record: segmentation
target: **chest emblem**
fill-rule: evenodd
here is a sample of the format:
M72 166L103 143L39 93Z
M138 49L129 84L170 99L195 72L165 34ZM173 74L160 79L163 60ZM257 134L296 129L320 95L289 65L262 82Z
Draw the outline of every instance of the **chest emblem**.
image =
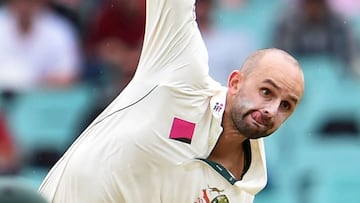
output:
M208 186L207 188L203 189L202 190L202 196L198 198L197 199L194 203L229 203L229 200L225 194L223 189L219 189L215 187L212 187Z

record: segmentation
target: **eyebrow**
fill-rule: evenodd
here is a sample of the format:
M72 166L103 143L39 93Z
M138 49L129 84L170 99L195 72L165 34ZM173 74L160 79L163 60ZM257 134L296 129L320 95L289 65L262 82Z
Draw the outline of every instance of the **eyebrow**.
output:
M276 89L278 90L282 89L272 80L270 79L266 79L262 82L265 83L270 84L272 86Z
M273 80L269 79L266 79L262 82L265 83L270 84L272 86L276 89L278 90L282 90L281 89ZM296 105L298 101L298 100L295 96L290 95L289 98L290 96L290 100L292 100Z

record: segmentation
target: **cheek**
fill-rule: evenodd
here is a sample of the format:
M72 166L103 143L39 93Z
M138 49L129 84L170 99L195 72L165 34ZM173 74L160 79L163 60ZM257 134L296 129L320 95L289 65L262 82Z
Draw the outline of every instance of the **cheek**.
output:
M243 92L241 92L236 96L235 101L236 105L242 108L247 109L252 109L256 107L258 102L260 102L260 98L257 98L257 95L251 94L247 94Z
M289 114L279 113L276 118L274 122L274 125L278 127L277 128L283 124L288 118L290 116Z
M275 119L273 128L276 129L277 129L282 125L283 121L284 120L276 120Z
M246 99L240 100L238 102L238 106L242 109L253 109L255 106L254 102L251 100L244 98Z

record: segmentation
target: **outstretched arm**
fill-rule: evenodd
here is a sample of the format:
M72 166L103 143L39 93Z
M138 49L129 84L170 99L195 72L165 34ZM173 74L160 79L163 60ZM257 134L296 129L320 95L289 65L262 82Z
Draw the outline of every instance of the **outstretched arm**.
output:
M207 52L195 19L195 0L147 0L146 10L147 14L145 36L142 53L137 72L135 78L154 80L166 82L176 82L180 81L189 84L198 83L208 76L208 67Z

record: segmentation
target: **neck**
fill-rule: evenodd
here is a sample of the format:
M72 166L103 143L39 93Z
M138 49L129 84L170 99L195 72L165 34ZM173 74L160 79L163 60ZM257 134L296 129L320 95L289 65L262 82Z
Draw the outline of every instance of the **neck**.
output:
M218 163L222 165L233 174L235 178L240 179L242 175L243 171L245 158L244 157L244 142L248 139L241 135L233 128L229 127L231 124L228 120L226 120L227 116L224 116L223 125L224 130L219 139L213 150L208 158L210 160Z

